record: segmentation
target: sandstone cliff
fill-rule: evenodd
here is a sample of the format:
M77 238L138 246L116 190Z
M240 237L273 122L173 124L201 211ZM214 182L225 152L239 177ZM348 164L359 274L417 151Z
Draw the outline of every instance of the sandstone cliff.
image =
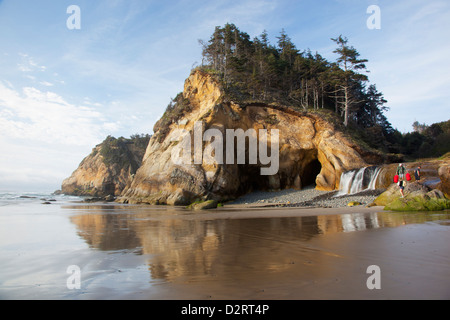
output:
M300 188L312 184L322 190L333 190L339 187L339 181L342 172L375 163L382 163L384 158L375 152L366 151L337 129L321 115L296 111L285 106L253 102L249 103L241 103L228 99L220 85L211 75L195 70L186 81L182 95L177 98L177 105L168 109L165 115L155 126L155 133L149 143L142 162L130 186L125 188L121 198L121 202L179 205L186 205L197 199L213 199L223 201L235 198L254 189L265 189ZM257 133L256 137L260 157L255 161L250 161L252 148L249 138L243 151L236 144L231 150L235 154L229 155L227 134L229 130ZM263 175L261 168L269 170L273 163L267 164L267 157L261 157L261 151L267 152L266 156L276 154L279 161L273 174ZM209 156L218 159L234 160L219 162L204 161ZM246 162L237 165L240 151L245 155ZM192 146L191 152L180 154L187 146ZM270 135L278 129L278 136ZM265 130L267 135L257 135ZM200 154L197 148L200 144Z
M90 155L83 159L78 168L73 172L71 176L63 181L61 193L71 195L101 197L105 197L110 195L117 196L121 194L123 190L131 181L133 176L141 165L146 146L149 140L148 136L136 136L130 139L108 137L107 139L93 149Z

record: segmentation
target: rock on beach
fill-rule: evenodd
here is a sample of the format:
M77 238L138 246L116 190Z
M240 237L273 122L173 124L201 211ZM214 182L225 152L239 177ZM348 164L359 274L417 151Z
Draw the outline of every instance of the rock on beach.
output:
M348 207L349 203L358 204L362 206L368 206L373 203L376 198L385 190L369 190L354 194L340 196L336 196L337 191L325 191L317 190L312 186L300 190L288 189L274 192L264 191L256 191L248 194L230 203L231 204L272 207L314 207L333 208Z

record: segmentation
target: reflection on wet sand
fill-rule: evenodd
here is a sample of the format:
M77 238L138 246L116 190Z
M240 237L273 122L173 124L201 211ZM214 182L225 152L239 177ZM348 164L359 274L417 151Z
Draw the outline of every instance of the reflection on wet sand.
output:
M135 254L148 255L148 264L151 280L162 280L166 282L218 281L224 283L228 281L249 281L248 274L251 273L253 277L265 277L291 269L299 272L299 266L303 267L302 272L327 273L331 272L330 259L339 259L340 255L334 252L328 252L311 241L315 238L338 233L345 233L424 222L432 220L449 219L450 214L446 213L435 215L426 214L376 213L377 212L293 217L232 219L218 218L216 213L206 212L194 218L184 210L154 210L137 206L124 207L120 206L74 206L65 208L74 212L70 219L77 227L79 235L93 248L105 251L126 250Z

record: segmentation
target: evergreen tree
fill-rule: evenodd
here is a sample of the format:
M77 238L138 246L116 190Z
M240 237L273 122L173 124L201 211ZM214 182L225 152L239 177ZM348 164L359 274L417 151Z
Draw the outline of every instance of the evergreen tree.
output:
M348 39L342 36L332 40L338 45L334 51L338 56L336 62L329 62L318 53L313 54L310 50L299 51L283 28L279 35L275 46L270 43L267 31L263 31L260 35L251 40L248 34L239 30L234 24L227 24L223 27L216 27L209 41L199 41L202 46L202 67L219 78L231 97L238 100L249 100L280 103L305 110L315 110L326 109L331 110L343 118L343 123L346 128L351 124L352 130L359 130L366 138L369 144L377 147L385 143L383 147L393 151L400 144L401 134L394 130L384 114L387 110L386 101L373 84L368 85L368 77L360 71L366 71L366 59L360 59L358 51L348 44Z
M358 103L352 90L359 82L368 80L367 76L356 72L366 68L365 63L369 60L363 59L358 59L359 55L360 55L355 48L348 46L348 39L342 36L330 39L335 42L339 47L333 52L338 54L337 63L343 69L343 73L340 74L342 77L340 85L341 94L344 96L342 101L344 113L344 125L348 126L350 115L352 111L351 108Z

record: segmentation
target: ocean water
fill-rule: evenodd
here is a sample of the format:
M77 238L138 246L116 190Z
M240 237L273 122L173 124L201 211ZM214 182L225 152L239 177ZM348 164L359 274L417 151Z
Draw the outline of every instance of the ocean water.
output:
M39 201L50 200L55 199L53 200L66 201L73 201L82 200L83 197L63 195L56 195L52 193L46 192L0 192L0 203L3 205L12 204L16 204L22 202L27 203Z
M15 193L5 192L0 195L0 299L68 299L80 300L103 299L194 299L199 300L258 299L450 299L450 212L423 213L358 212L317 210L297 208L267 209L224 208L202 212L164 206L126 205L114 203L84 203L82 198L48 193ZM371 290L366 286L368 266L377 265L381 270L381 290Z

